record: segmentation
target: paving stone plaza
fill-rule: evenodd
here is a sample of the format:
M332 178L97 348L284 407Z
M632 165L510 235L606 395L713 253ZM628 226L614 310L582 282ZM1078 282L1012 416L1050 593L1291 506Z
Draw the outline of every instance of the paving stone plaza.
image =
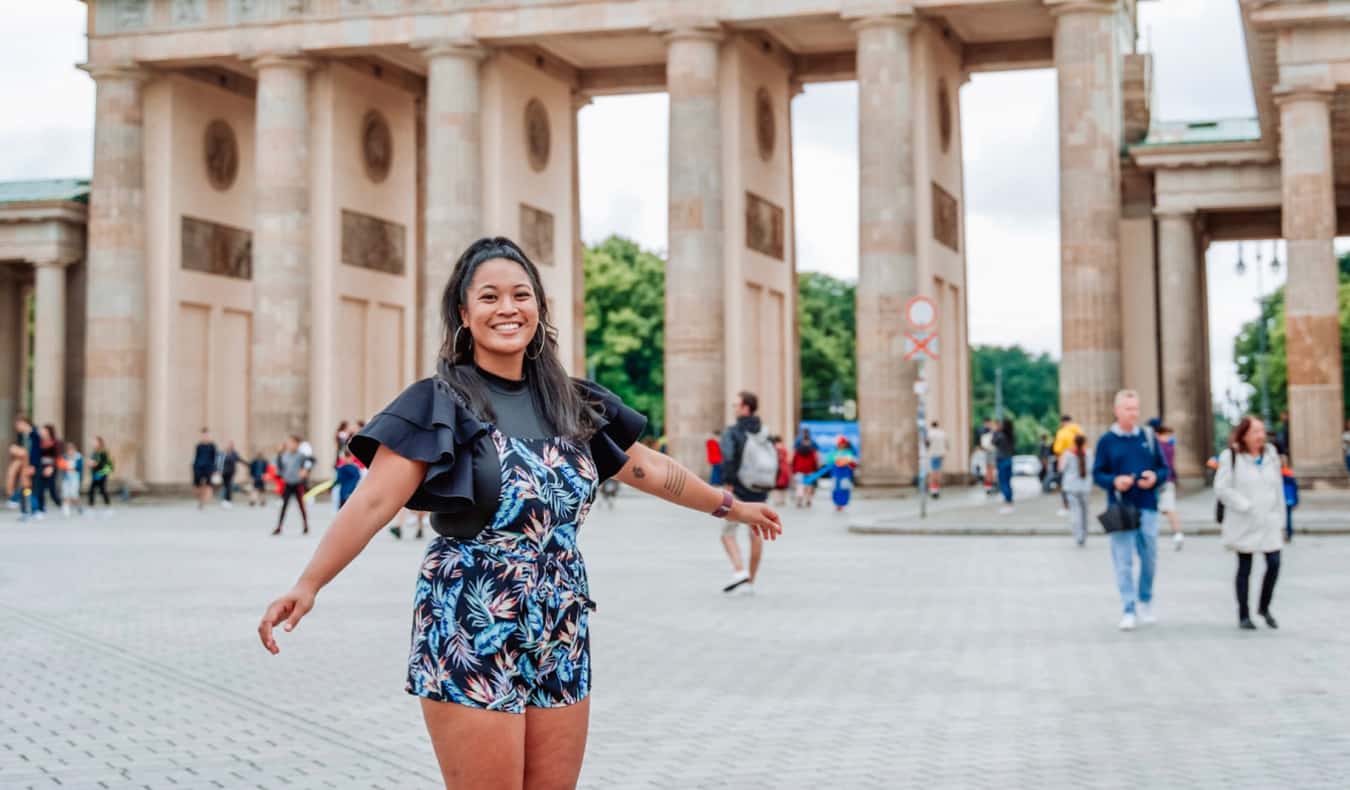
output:
M1231 600L1231 559L1212 537L1192 537L1180 554L1163 545L1157 589L1159 625L1121 634L1106 542L1096 535L1082 551L1066 537L851 535L846 525L911 511L913 502L861 499L850 516L789 511L786 537L770 548L754 597L728 597L719 591L727 572L713 521L626 494L612 512L597 505L582 540L600 610L592 625L595 675L591 730L582 788L1345 787L1350 773L1350 635L1343 626L1350 597L1350 537L1302 534L1287 551L1275 605L1282 630L1239 633ZM0 788L432 788L439 778L416 702L402 691L411 597L421 544L381 534L351 568L321 595L316 609L273 658L258 645L254 627L265 603L288 586L317 543L317 535L269 538L276 502L267 510L197 511L184 504L124 507L115 517L22 524L0 515ZM988 521L987 505L954 495L938 504ZM320 532L332 513L322 502L315 510Z

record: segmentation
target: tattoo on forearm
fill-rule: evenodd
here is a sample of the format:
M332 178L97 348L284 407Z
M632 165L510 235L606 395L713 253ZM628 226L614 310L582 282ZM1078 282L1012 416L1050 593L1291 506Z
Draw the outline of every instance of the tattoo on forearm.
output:
M673 462L669 462L667 469L667 475L663 485L666 491L677 497L681 496L685 488L688 475L687 471Z
M643 469L639 466L634 466L633 473L636 478L641 479L645 478L646 474Z

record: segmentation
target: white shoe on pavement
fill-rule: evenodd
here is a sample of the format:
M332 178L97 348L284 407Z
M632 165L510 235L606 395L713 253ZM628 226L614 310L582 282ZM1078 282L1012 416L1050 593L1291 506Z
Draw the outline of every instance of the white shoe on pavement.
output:
M734 573L730 580L723 588L723 592L729 593L744 585L748 585L750 576L747 571L742 570Z
M1174 550L1178 551L1182 550L1184 543L1184 534L1180 532L1174 534L1173 538Z
M1119 629L1123 631L1133 631L1136 627L1136 617L1134 613L1125 613L1119 624Z
M752 582L747 581L747 582L739 586L736 591L737 594L743 597L752 597L754 594L754 586Z
M230 501L222 501L220 505L222 509L231 509L234 507Z
M1137 608L1138 614L1138 621L1143 624L1156 624L1157 618L1152 608L1151 603L1146 603L1140 602Z

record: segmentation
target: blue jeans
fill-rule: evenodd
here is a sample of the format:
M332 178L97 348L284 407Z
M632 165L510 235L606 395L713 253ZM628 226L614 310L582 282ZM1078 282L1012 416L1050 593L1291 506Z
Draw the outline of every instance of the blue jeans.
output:
M1140 510L1140 527L1135 530L1114 532L1109 534L1112 561L1124 613L1135 613L1136 602L1147 604L1152 601L1152 589L1156 566L1159 525L1159 514L1157 510ZM1133 572L1133 560L1136 551L1140 558L1140 570L1137 587L1137 595Z
M1005 502L1009 504L1013 503L1012 476L1012 462L1011 458L997 459L996 465L998 484L1001 493Z

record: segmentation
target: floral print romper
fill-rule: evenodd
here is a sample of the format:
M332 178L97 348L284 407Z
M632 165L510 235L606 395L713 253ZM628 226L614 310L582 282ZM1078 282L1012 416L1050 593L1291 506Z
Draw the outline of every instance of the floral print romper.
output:
M493 428L492 435L501 466L501 502L491 524L471 541L440 536L428 546L415 592L412 649L409 661L407 691L418 696L488 709L519 713L526 707L556 707L577 703L589 694L588 613L596 607L590 599L584 564L576 543L578 531L590 508L597 488L597 470L587 450L563 439L511 439Z
M428 464L424 480L407 504L410 509L455 515L481 502L485 528L472 538L437 537L428 544L416 584L406 690L415 696L483 709L523 714L525 707L559 707L578 703L590 693L589 615L595 609L576 539L602 481L616 474L628 460L625 450L639 439L647 420L605 389L585 380L573 380L585 398L599 409L601 418L594 437L580 443L564 438L518 438L474 416L442 380L434 378L414 383L363 428L349 445L356 457L369 465L380 444L407 458ZM486 482L479 489L470 462L487 440L495 451L499 475L495 512Z

